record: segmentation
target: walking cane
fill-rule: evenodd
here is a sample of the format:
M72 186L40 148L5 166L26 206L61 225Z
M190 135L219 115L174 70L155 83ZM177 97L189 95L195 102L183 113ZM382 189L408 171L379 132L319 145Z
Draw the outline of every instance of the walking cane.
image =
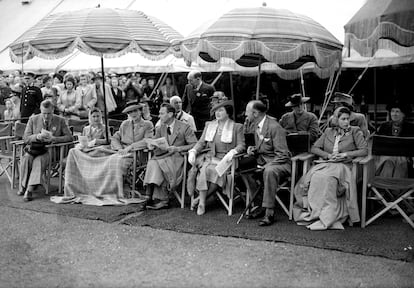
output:
M241 220L249 209L250 209L253 202L259 193L262 187L262 184L260 184L260 185L256 190L252 198L246 206L246 207L240 216L237 222L237 224L239 224Z

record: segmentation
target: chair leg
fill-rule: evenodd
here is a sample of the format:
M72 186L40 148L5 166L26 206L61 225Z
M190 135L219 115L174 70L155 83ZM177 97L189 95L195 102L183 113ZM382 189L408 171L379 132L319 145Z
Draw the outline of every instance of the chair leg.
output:
M49 161L48 166L47 177L46 181L47 181L46 187L46 191L45 194L47 195L49 194L50 186L50 182L52 166L52 154L49 150Z
M374 192L381 201L384 204L385 208L375 215L369 219L366 223L366 225L368 225L377 219L391 209L396 208L405 219L404 215L408 218L409 218L405 213L398 205L403 199L404 198L408 196L414 192L414 190L411 190L407 192L396 200L392 202L387 202L378 191L375 187L372 187L372 191L374 191ZM413 223L410 218L409 220L409 224ZM412 226L414 229L414 224Z
M370 186L367 182L368 176L368 170L366 166L364 164L363 173L363 177L362 198L361 217L361 228L365 228L366 226L366 210L367 190L368 188L369 190Z
M13 145L12 152L12 158L13 156L12 163L12 174L11 189L14 189L15 184L15 180L16 174L15 176L16 168L16 145Z
M296 182L296 177L297 161L293 161L292 164L292 171L290 187L290 193L289 206L289 210L288 217L289 215L289 220L292 220L293 218L293 209L294 193L294 189ZM303 164L304 166L306 165L304 164Z
M185 206L185 198L187 174L187 160L185 157L184 159L183 176L182 181L181 198L181 208L183 209Z
M131 188L133 191L136 190L136 174L137 158L137 153L139 152L135 151L134 150L133 157L133 170L132 175L133 173L132 178L132 186Z

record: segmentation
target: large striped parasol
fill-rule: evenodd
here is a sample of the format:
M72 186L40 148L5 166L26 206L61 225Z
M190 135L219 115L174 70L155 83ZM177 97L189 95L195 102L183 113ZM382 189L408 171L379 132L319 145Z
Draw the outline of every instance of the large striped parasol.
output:
M12 60L19 63L35 56L50 59L54 59L66 56L77 49L86 54L108 57L117 57L131 52L138 53L147 58L154 60L163 58L172 53L179 56L179 43L182 37L179 33L169 26L156 18L135 10L100 8L91 8L74 11L69 11L48 15L27 31L9 46Z
M179 43L182 37L179 33L161 21L136 10L130 10L103 8L92 8L74 11L69 11L48 15L27 31L9 46L11 60L20 63L37 56L41 58L52 59L60 58L69 55L76 49L84 53L101 57L101 69L104 82L104 57L118 57L130 52L137 53L152 60L156 60L164 58L170 54L180 55ZM107 111L105 89L103 90L105 123L108 124L108 115ZM108 127L106 124L106 138L109 142Z
M231 58L241 65L246 66L256 66L260 63L267 62L272 62L284 69L296 69L307 62L314 62L318 67L326 69L333 67L341 61L342 44L328 31L321 25L309 17L293 13L287 10L280 10L267 7L241 8L232 10L222 16L216 21L203 26L196 30L183 40L181 50L185 60L196 61L198 56L207 61L217 61L221 58Z
M345 47L347 50L347 57L351 56L351 50L355 51L364 57L373 57L380 50L387 50L399 56L414 55L414 1L410 0L368 0L365 4L352 18L345 26Z

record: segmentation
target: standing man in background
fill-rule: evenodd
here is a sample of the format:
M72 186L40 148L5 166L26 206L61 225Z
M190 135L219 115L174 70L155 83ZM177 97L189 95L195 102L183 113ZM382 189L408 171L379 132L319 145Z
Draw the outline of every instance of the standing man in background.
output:
M34 73L29 72L24 75L25 85L22 90L22 95L20 109L22 119L23 118L27 118L20 121L23 123L27 123L28 119L32 114L36 114L40 113L40 104L43 100L42 92L40 88L34 85L35 77Z
M216 89L211 85L207 84L202 81L202 77L201 72L197 70L194 70L189 72L187 77L188 83L185 88L183 98L183 106L185 111L191 114L194 118L197 130L204 130L205 122L210 120L210 111L209 107L210 101L210 97L212 97Z

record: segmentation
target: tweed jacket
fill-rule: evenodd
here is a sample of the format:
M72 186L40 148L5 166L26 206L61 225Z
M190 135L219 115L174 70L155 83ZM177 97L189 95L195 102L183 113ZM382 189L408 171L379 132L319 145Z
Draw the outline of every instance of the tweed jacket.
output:
M111 138L111 148L115 150L120 150L131 144L142 140L145 138L152 138L153 134L153 125L151 121L144 120L140 120L138 127L134 130L133 120L127 119L121 123L119 130Z
M183 110L190 113L190 114L198 116L199 115L204 119L210 119L210 112L208 108L210 103L210 97L214 95L215 89L213 86L202 82L202 83L199 89L194 89L192 85L188 84L186 85L182 99L183 99Z
M355 126L351 126L349 132L346 132L341 138L338 144L338 152L342 153L346 152L349 158L363 156L367 155L368 151L368 146L362 131L359 127ZM327 128L320 138L315 142L313 146L311 151L316 154L325 158L332 153L335 141L335 137L337 134L336 129L332 128ZM316 153L318 147L323 152Z
M57 115L53 115L51 121L49 125L49 131L53 133L51 134L56 137L54 143L68 142L74 140L69 129L65 122L65 119ZM33 142L38 142L37 138L37 134L41 133L42 129L46 127L44 121L42 114L38 114L30 117L25 129L24 136L23 134L23 139L26 144L29 144Z
M305 111L298 117L296 119L293 111L283 115L280 120L280 125L285 129L287 133L295 133L300 131L304 131L309 133L310 137L310 143L314 143L317 139L319 135L319 131L318 122L316 115L310 112Z
M286 138L286 132L275 119L270 117L266 115L264 123L260 133L257 130L255 133L255 139L257 159L259 164L268 164L266 163L282 164L290 162L290 153L288 149Z
M178 147L179 152L185 152L189 150L196 144L197 140L196 136L195 136L194 132L189 125L181 121L175 120L174 123L172 134L168 136L167 130L167 126L163 123L156 127L154 138L156 139L158 138L165 137L169 145L172 146ZM159 148L154 151L155 155L162 154L162 152Z
M233 129L232 142L226 144L226 151L231 151L229 150L234 149L239 153L243 152L245 149L245 141L243 131L243 125L238 123L234 123ZM202 150L207 148L211 150L207 152L213 156L216 156L215 145L214 141L208 142L205 139L208 126L213 122L206 122L206 125L200 138L196 145L195 145L193 149L197 152L197 154L201 152Z
M369 134L368 125L364 114L359 113L355 112L351 112L350 119L349 118L350 124L351 126L355 126L359 127L362 131L364 135L364 137L367 137ZM331 124L333 117L332 115L328 121L328 126L332 128Z

